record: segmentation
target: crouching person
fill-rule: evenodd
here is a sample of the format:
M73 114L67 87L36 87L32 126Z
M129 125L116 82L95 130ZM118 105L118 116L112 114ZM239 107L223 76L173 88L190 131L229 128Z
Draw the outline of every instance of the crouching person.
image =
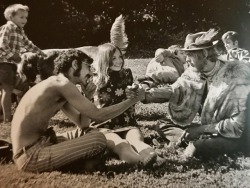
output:
M56 75L48 78L32 87L22 98L14 114L12 123L11 136L13 147L13 159L19 170L34 172L40 172L56 170L68 165L77 161L79 166L83 165L88 160L100 156L106 148L106 139L104 135L97 131L83 131L89 128L89 124L91 119L97 122L101 122L116 117L140 100L144 93L143 89L138 89L132 97L118 104L105 108L99 109L88 99L91 99L95 90L95 86L92 82L92 74L90 71L90 66L92 59L84 53L80 51L71 49L64 52L60 52L58 56L55 60L56 67L55 71ZM80 128L77 134L68 133L68 137L64 139L59 140L52 128L48 128L48 123L50 119L58 110L62 110L68 118ZM84 89L85 96L82 95L75 85L80 83Z

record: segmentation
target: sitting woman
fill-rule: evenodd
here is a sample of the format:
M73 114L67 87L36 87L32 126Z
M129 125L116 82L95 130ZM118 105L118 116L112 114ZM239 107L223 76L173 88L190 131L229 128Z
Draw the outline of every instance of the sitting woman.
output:
M107 139L108 143L108 148L113 152L118 155L120 159L130 164L141 164L145 166L151 166L152 164L155 166L159 166L165 163L165 159L158 156L152 147L145 143L143 136L138 127L137 122L135 118L135 111L134 107L132 107L119 116L102 125L103 128L99 128L105 135ZM96 70L97 75L95 76L94 81L97 87L97 91L94 98L95 102L99 108L105 107L116 104L126 99L125 89L133 84L133 78L131 70L123 68L124 64L124 61L122 53L120 49L114 45L110 43L106 43L98 46L99 51L97 56L97 60L94 64L94 67Z

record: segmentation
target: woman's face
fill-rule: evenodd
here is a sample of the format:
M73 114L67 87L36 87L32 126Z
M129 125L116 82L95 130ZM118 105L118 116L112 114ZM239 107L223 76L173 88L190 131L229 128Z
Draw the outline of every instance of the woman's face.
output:
M116 49L115 53L114 53L112 58L112 62L110 66L110 70L116 71L120 71L123 65L123 59L122 55L118 49Z

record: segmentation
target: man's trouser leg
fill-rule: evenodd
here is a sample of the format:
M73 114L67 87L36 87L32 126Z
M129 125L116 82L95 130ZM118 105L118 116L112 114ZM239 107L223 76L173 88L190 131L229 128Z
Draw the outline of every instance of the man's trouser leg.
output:
M83 160L91 159L105 152L106 146L106 140L105 136L101 133L97 131L93 131L82 136L74 139L61 142L57 144L51 144L49 140L50 138L43 137L33 146L25 151L16 161L19 168L25 171L34 172L52 171L81 159Z
M166 140L170 142L171 143L175 143L179 142L179 140L184 131L184 129L182 127L175 125L168 120L160 120L158 123L157 127L156 125L156 130L161 137Z
M195 146L195 151L194 155L198 155L211 156L221 154L227 154L235 152L240 150L241 139L236 139L220 137L214 137L210 138L200 139L193 142L194 148Z

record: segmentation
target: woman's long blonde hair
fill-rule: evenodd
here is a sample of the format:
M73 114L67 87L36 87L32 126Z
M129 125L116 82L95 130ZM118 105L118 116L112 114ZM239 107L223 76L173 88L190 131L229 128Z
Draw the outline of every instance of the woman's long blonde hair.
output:
M114 45L110 43L105 43L103 44L98 46L98 53L96 61L93 65L95 69L96 74L97 74L94 80L95 84L96 84L97 88L101 88L105 86L107 83L109 79L109 74L108 74L110 66L112 65L112 59L115 52L118 49L122 56L122 54L120 49ZM123 60L123 62L122 69L124 65L124 59L122 58Z

